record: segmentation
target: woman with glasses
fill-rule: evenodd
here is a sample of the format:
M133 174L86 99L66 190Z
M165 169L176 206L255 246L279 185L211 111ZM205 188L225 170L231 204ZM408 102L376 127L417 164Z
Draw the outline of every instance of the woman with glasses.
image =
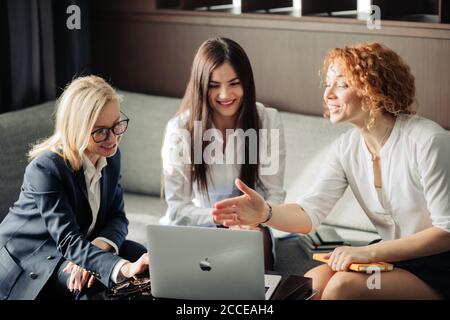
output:
M256 101L255 87L252 69L249 59L242 47L234 41L226 38L214 38L206 41L200 46L193 62L190 79L179 112L167 125L162 152L165 196L168 206L165 216L160 220L160 224L205 226L206 227L227 226L227 221L217 222L211 214L214 202L240 193L234 186L234 178L239 177L258 190L272 203L283 203L286 194L283 188L285 161L284 133L280 117L276 109L266 107ZM265 243L266 269L271 269L273 264L271 239L268 227L262 227ZM266 151L270 158L264 156Z
M148 266L148 258L145 248L139 244L125 239L128 231L128 222L124 210L123 190L120 183L120 155L118 145L127 128L129 119L119 110L119 97L111 86L97 76L88 76L74 80L65 90L59 100L56 115L55 129L53 135L33 147L29 153L30 162L26 169L20 195L0 226L0 299L49 299L72 298L89 299L95 294L123 280L145 271Z

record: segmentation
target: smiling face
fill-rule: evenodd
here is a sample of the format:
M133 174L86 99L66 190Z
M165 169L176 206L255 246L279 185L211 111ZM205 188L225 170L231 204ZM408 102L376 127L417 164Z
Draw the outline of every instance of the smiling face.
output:
M355 125L360 126L364 125L369 115L368 111L362 109L362 99L357 95L357 91L351 87L342 67L340 63L335 62L329 65L327 73L324 95L324 101L329 112L329 116L332 123L349 122Z
M110 131L105 141L96 143L91 135L89 143L85 151L86 156L95 164L100 157L110 157L114 155L117 151L118 145L122 136L117 136ZM103 107L94 125L92 132L104 128L110 128L116 124L120 121L121 116L118 104L116 101L112 100L107 102Z
M211 75L208 92L208 100L209 104L213 110L213 115L215 119L220 121L220 118L235 119L236 115L242 104L244 93L243 86L234 69L230 63L226 62L225 63L214 69Z

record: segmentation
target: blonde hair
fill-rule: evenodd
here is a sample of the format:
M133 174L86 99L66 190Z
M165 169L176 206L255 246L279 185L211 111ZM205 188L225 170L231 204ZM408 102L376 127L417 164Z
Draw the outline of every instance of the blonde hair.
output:
M103 107L107 102L112 101L120 102L120 97L110 85L103 79L97 76L90 76L80 77L72 81L65 89L63 93L58 100L56 112L56 117L54 133L43 141L38 143L32 147L28 154L29 160L34 159L47 150L53 151L59 155L70 165L71 169L76 171L80 169L82 165L82 156L89 143L91 132L98 117Z
M379 43L361 43L341 48L336 48L330 51L325 59L322 72L324 78L329 66L335 62L341 62L344 70L344 73L353 88L356 89L358 96L362 98L365 106L369 111L369 117L368 128L372 127L375 121L375 113L381 110L396 117L400 114L414 114L415 112L411 107L415 99L415 79L411 72L410 68L398 54L389 48ZM324 116L328 116L327 108L325 108Z

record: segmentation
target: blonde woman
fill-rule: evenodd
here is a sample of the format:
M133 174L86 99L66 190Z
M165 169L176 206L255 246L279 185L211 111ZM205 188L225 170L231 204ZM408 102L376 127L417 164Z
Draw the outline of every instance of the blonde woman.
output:
M29 153L31 161L26 169L19 199L10 210L0 227L0 299L89 298L98 291L110 287L117 282L142 272L148 267L148 257L143 246L126 240L128 222L124 210L123 192L120 182L120 155L118 144L128 125L128 120L119 108L119 98L114 89L99 77L89 76L76 79L67 88L59 99L54 134L43 142L34 146Z
M324 61L325 88L323 97L327 115L332 123L350 122L355 128L343 135L333 145L314 186L295 203L274 206L270 209L261 196L242 182L237 180L237 186L245 195L217 203L213 213L219 221L233 218L237 214L236 224L253 224L265 220L272 227L291 232L308 233L317 228L349 186L363 209L383 240L378 243L360 247L339 247L329 254L329 262L309 271L305 276L313 278L313 286L320 291L318 297L324 299L450 299L450 134L433 121L413 114L411 106L415 98L414 78L409 67L396 52L378 43L363 44L333 49ZM369 274L348 272L349 265L354 262L372 262L385 261L394 263L395 271L382 273L380 287L372 290L367 286Z

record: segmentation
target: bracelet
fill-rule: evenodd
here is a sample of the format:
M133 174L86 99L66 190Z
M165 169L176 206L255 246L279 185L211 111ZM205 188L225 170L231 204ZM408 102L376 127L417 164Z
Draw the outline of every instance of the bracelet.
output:
M264 224L266 223L272 218L273 212L272 206L267 202L265 203L268 205L269 209L268 215L265 221L264 221L259 224Z

